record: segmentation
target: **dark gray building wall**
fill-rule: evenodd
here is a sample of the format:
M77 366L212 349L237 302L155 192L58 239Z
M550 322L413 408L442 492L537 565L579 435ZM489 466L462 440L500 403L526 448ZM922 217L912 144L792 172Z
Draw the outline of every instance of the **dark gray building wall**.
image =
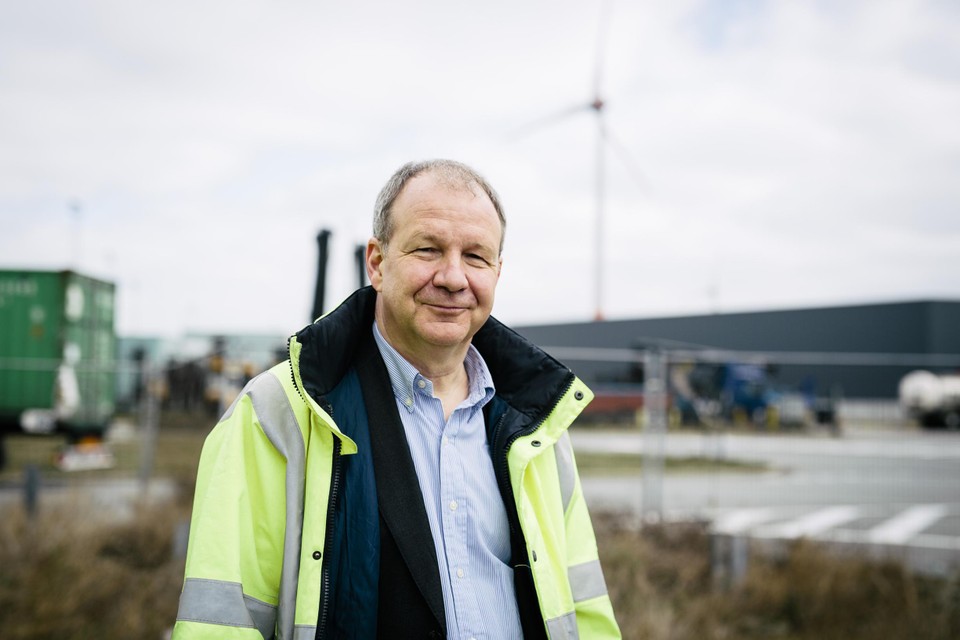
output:
M960 302L938 301L911 302L771 311L517 327L519 332L541 346L634 348L646 340L679 342L685 345L751 351L915 354L951 353L960 355ZM810 377L821 394L838 388L847 397L895 397L900 378L916 366L805 366L783 365L778 367L778 377L784 385L796 385ZM584 380L595 385L627 381L636 376L635 367L625 363L570 361L568 365Z
M928 337L927 350L931 353L960 353L960 303L952 302L931 302L928 317Z

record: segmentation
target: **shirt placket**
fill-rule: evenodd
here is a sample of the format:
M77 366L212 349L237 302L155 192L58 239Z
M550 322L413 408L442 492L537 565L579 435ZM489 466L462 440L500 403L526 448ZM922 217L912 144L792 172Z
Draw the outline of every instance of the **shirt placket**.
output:
M443 522L445 552L447 557L459 631L463 640L469 640L478 637L477 631L481 628L476 610L472 582L472 568L470 564L467 543L469 508L463 471L464 444L461 431L465 410L456 409L442 430L440 463L441 471L442 518Z

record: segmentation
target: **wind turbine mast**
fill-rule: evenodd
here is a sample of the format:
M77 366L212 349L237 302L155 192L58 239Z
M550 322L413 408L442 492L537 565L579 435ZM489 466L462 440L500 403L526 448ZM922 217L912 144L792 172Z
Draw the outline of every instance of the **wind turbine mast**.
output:
M597 132L595 154L595 239L594 274L594 299L595 307L594 320L599 321L604 319L604 301L603 296L604 274L604 219L605 215L606 131L604 119L604 101L601 94L606 35L611 8L611 0L605 0L602 5L599 23L593 80L594 98L590 106L596 116Z
M603 308L604 225L605 203L605 132L603 116L603 101L598 97L591 105L597 115L596 121L597 125L595 178L595 255L594 274L595 320L600 321L604 319Z

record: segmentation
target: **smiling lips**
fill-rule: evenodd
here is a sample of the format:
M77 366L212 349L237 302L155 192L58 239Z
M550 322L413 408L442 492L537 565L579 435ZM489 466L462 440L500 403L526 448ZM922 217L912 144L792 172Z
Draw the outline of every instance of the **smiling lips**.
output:
M455 314L460 312L469 311L470 307L466 304L458 304L445 301L429 301L421 300L420 303L431 308L437 312L448 314Z
M441 305L429 303L425 303L425 305L430 307L433 309L443 313L457 313L468 309L465 307L455 306Z

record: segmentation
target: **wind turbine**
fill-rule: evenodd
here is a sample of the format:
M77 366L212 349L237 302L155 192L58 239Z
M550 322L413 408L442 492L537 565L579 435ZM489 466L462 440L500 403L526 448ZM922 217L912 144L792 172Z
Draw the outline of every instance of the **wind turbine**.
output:
M608 144L620 153L621 159L640 184L644 186L644 181L630 159L626 151L609 132L605 119L605 101L602 94L602 86L605 52L605 43L612 6L612 0L605 0L601 4L593 73L592 100L585 104L578 104L542 119L523 128L527 131L560 121L587 110L594 114L596 133L594 163L594 188L595 192L593 285L594 319L598 321L604 319L604 298L603 294L606 200L606 150Z

